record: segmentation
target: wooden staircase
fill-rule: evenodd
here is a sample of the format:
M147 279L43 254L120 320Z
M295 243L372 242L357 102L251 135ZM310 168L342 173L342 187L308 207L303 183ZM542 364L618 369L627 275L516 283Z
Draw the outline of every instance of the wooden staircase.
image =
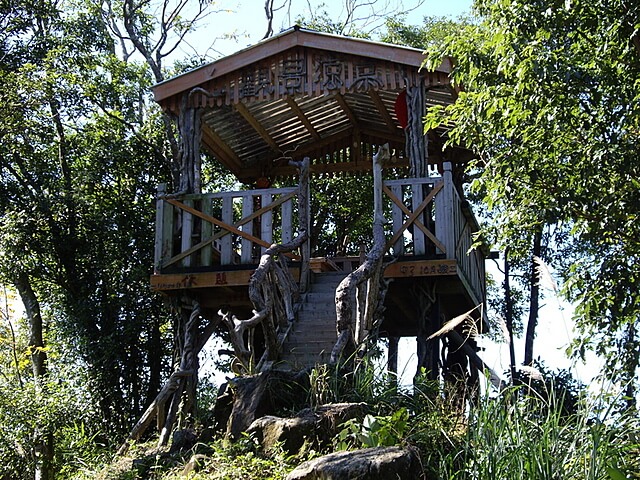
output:
M297 370L313 366L319 363L329 363L331 352L337 340L336 321L335 294L336 287L346 276L346 272L324 272L313 274L309 292L305 294L302 306L298 313L298 317L283 346L282 358L277 368L284 370Z

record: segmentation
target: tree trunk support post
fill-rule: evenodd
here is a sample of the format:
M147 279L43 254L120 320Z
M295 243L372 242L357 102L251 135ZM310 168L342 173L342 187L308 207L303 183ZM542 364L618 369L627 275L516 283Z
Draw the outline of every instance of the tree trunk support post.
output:
M428 177L428 139L424 132L423 119L425 115L425 89L423 81L421 79L417 85L408 87L406 98L408 117L408 126L406 129L405 149L409 156L411 176L415 178Z
M389 158L389 145L383 145L373 157L374 199L373 247L360 267L346 277L338 286L336 290L336 308L338 340L332 350L330 363L335 364L343 357L348 357L367 337L373 326L376 312L380 306L384 290L381 280L384 267L383 261L386 245L386 241L384 233L384 219L382 211L382 163ZM364 306L358 301L360 288L364 288Z

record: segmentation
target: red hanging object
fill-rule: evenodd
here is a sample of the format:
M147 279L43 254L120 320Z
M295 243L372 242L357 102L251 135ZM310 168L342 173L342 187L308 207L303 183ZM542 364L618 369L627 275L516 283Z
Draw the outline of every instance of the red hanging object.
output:
M408 114L406 98L406 90L399 93L396 99L394 107L397 119L402 128L406 129L408 125Z

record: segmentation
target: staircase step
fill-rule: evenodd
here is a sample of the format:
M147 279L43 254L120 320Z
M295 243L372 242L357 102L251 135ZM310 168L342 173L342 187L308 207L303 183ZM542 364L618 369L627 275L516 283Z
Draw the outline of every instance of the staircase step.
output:
M336 286L348 275L343 272L327 272L329 273L317 274L313 276L311 285L326 284L335 284Z
M334 329L333 331L329 330L308 332L296 332L290 333L287 339L287 345L293 345L296 343L308 343L331 342L335 343L338 338L338 335Z
M335 345L335 342L310 343L297 345L288 351L292 353L298 354L305 353L317 355L323 352L331 352L331 351Z
M298 312L298 324L326 324L330 323L335 325L336 321L336 315L335 311L325 310L317 310L311 309Z
M336 307L334 302L309 302L307 303L303 303L300 311L331 311L335 313Z
M331 350L316 354L311 354L303 352L291 352L283 356L282 361L290 363L301 364L305 366L311 366L317 363L328 363L331 355Z
M335 297L335 291L338 285L339 284L327 283L311 284L309 293L321 293L329 295L329 294L333 297Z
M335 305L335 295L331 292L318 292L312 291L307 293L304 302L313 304L315 303L324 304L330 304Z
M337 334L335 325L322 328L312 328L304 329L302 328L291 331L287 339L288 342L293 342L293 339L303 339L306 341L323 341L326 339L331 339L335 340L337 338Z

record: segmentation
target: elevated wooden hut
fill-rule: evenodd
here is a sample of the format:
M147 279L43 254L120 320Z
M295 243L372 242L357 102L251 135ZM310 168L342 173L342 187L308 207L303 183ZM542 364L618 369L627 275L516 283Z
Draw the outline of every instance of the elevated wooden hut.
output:
M155 86L153 95L162 108L180 119L182 165L179 192L168 192L160 185L157 202L155 267L151 287L169 296L192 298L200 316L226 321L242 368L295 368L339 359L376 335L389 338L390 367L393 371L399 337L416 337L419 364L433 379L442 373L472 379L479 361L472 344L460 329L427 341L446 321L475 308L471 328L482 329L482 306L485 301L485 255L482 249L471 249L478 226L463 194L461 173L471 153L463 148L443 149L446 127L424 134L422 120L429 107L455 102L456 93L449 83L450 65L445 62L433 73L421 69L424 53L415 49L293 28L258 44ZM352 175L373 180L374 198L371 207L372 220L377 209L368 255L341 255L313 248L313 221L320 215L311 208L314 191L307 178L319 180L332 175ZM234 191L201 192L201 148L238 178ZM259 323L264 328L250 334Z

